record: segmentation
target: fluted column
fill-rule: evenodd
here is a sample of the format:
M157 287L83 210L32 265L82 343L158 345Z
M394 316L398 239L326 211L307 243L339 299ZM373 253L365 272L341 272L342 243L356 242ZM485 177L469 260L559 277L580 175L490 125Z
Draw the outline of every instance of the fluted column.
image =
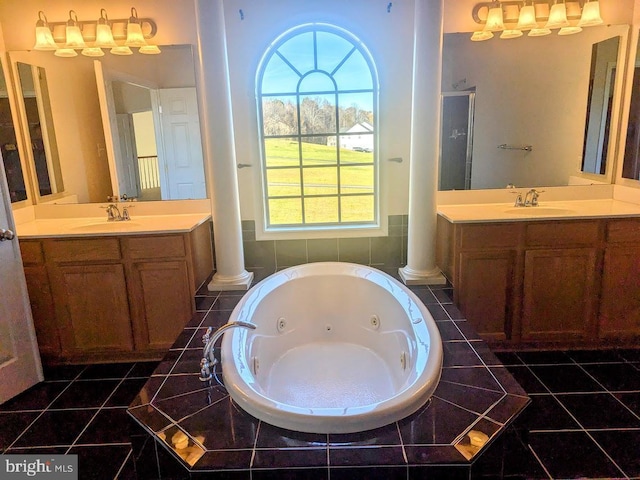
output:
M443 17L444 0L415 0L414 41L411 133L408 240L407 265L398 271L405 284L442 284L446 281L435 263L436 221L436 199L439 149L440 101L441 85Z
M216 265L216 273L208 286L209 290L247 290L253 278L253 273L245 271L244 262L241 221L231 101L223 4L223 0L195 0L195 7L198 49L198 80L205 168L214 224L214 238Z

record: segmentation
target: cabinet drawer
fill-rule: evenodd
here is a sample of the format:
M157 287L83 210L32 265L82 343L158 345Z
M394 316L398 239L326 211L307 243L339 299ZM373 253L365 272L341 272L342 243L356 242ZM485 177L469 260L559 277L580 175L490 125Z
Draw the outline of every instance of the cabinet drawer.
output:
M46 241L44 247L47 258L55 262L71 262L100 261L119 260L121 257L119 241L117 238L101 238L99 239L75 239L53 240Z
M531 222L527 224L525 240L527 246L589 246L594 244L598 241L600 226L599 222L594 220L585 222L563 222L543 223Z
M23 264L28 265L39 265L44 263L44 255L41 242L37 241L20 241L19 243Z
M463 225L462 224L460 236L460 249L471 249L491 247L516 247L519 242L521 227L515 223L506 223L504 224Z
M640 243L640 219L635 218L631 219L612 220L607 224L607 241L613 243Z
M184 257L186 253L183 235L170 235L168 236L155 236L131 237L123 239L126 255L133 260L163 258Z

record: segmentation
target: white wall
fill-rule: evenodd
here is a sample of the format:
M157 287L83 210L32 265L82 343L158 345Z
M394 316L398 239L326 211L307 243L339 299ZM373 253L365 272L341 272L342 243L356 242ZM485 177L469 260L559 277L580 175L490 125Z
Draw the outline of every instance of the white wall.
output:
M255 195L260 195L259 186L260 163L255 100L255 75L261 57L273 40L292 27L309 22L326 22L345 28L361 39L369 49L378 66L380 89L379 112L379 152L382 186L386 193L387 206L382 215L407 213L408 193L408 174L413 38L413 1L394 2L391 12L387 14L387 1L355 0L347 2L340 0L281 1L243 0L225 0L225 11L234 121L238 162L253 164L254 168L246 168L238 171L242 219L253 219ZM388 162L391 157L402 157L406 161L401 164ZM240 20L239 9L244 13L244 20Z

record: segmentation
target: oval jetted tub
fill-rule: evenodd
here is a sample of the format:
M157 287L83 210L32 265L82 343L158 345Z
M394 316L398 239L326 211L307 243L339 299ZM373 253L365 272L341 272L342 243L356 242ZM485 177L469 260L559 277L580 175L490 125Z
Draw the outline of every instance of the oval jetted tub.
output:
M389 275L370 267L339 262L305 264L280 271L257 284L244 296L232 313L229 322L240 321L255 324L257 329L234 328L225 333L222 344L222 362L224 383L234 401L248 413L270 424L295 431L319 433L348 433L373 429L404 418L425 404L437 386L442 368L442 342L434 320L415 294Z

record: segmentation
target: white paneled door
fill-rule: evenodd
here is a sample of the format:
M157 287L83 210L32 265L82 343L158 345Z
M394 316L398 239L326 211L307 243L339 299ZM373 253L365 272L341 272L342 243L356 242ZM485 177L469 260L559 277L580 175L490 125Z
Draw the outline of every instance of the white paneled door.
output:
M20 252L17 238L14 234L15 230L9 197L3 162L0 160L0 405L43 379L41 366Z

